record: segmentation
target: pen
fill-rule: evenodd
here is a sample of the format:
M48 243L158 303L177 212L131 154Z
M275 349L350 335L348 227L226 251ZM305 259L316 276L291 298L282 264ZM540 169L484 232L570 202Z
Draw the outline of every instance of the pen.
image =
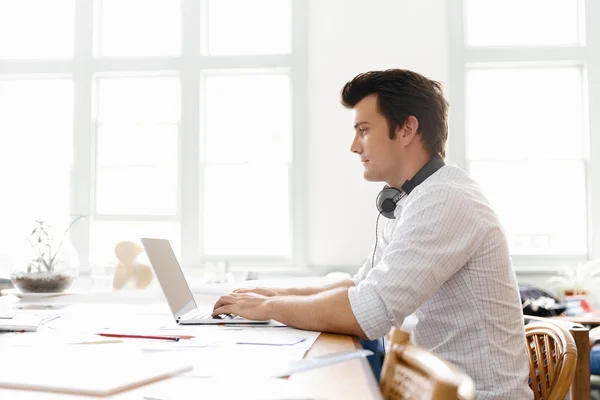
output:
M128 338L151 339L163 340L174 341L179 341L180 338L175 336L163 336L141 335L136 335L122 334L102 333L98 333L97 335L107 337L124 338Z

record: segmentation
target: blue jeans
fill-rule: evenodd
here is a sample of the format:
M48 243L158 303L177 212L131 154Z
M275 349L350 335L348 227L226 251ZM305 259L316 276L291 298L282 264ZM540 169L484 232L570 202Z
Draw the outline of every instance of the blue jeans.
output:
M383 338L372 340L360 339L360 342L364 350L371 350L374 354L367 357L369 363L377 381L379 383L383 362L385 355L385 351L383 343Z
M600 344L592 347L590 357L590 371L592 375L600 375Z

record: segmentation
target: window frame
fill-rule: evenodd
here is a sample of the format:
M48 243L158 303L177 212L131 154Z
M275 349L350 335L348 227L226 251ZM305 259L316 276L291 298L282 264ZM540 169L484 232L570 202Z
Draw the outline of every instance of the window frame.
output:
M208 0L181 0L181 55L176 57L143 57L135 58L109 57L95 58L96 50L95 30L98 20L96 10L101 0L76 0L75 5L74 58L66 60L0 60L0 77L17 75L21 76L56 75L72 77L74 85L73 157L71 171L70 214L89 215L73 227L71 238L82 262L81 274L92 273L92 266L84 260L90 260L90 246L91 220L108 221L179 221L181 236L180 262L184 268L202 267L205 262L224 260L234 269L257 266L295 270L306 270L306 155L307 39L308 5L302 1L292 1L292 41L291 54L218 56L204 55L202 49L206 32L203 25ZM202 218L203 212L201 142L201 77L204 71L235 70L250 70L285 70L289 72L292 97L292 161L290 171L290 205L291 253L289 257L250 256L226 257L209 257L202 254L203 241ZM181 114L179 138L178 212L176 216L114 215L97 215L94 210L96 183L96 123L94 119L95 83L96 76L133 73L175 75L181 79Z
M586 180L587 245L588 253L583 256L561 255L511 255L517 271L535 271L552 266L586 261L600 256L600 114L589 111L600 108L600 25L593 23L594 17L600 17L600 3L590 0L579 0L579 13L585 17L581 19L586 28L580 30L580 36L583 40L580 44L567 46L527 46L469 47L466 41L466 0L454 1L448 0L449 53L449 85L448 96L451 107L449 122L448 160L468 172L468 165L466 139L466 77L469 66L487 66L491 67L520 65L527 66L550 66L559 65L578 66L583 69L584 117L584 131L586 147L584 157Z

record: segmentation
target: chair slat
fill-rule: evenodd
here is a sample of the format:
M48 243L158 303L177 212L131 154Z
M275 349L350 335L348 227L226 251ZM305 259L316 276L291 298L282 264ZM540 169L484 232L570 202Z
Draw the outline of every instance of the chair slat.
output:
M534 322L526 326L526 332L529 355L530 386L533 391L536 400L562 400L566 396L574 376L577 353L574 339L568 330L556 324L541 322Z

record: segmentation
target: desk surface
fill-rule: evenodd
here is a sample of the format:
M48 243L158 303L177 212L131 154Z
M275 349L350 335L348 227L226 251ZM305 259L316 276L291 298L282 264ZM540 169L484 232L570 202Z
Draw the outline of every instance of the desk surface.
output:
M575 316L556 316L550 318L555 319L564 320L585 325L596 326L600 326L600 310L595 310L592 312L581 315Z
M335 399L381 399L379 389L367 360L364 358L359 360L355 360L293 375L289 379L295 384L308 389L308 395L318 398ZM307 357L314 357L334 352L357 349L361 348L360 342L355 338L345 335L321 334L307 354Z
M326 400L357 399L381 399L378 387L367 360L363 358L332 365L292 375L288 380L289 384L284 396L289 397L290 389L292 393L299 398ZM358 339L350 336L331 334L321 334L312 347L307 353L306 357L314 357L342 351L361 349ZM99 397L64 395L39 392L19 391L0 389L0 398L26 400L33 399L46 400L71 399L69 400L99 399ZM167 385L172 381L173 390L178 393L174 398L180 398L176 380L187 379L188 383L190 378L175 377L108 397L100 397L100 399L121 400L143 399L143 393L148 393L148 388L152 385ZM199 390L203 387L212 385L210 378L196 378ZM265 388L267 392L274 393L269 388ZM277 382L273 382L275 388ZM202 391L198 391L199 396Z

